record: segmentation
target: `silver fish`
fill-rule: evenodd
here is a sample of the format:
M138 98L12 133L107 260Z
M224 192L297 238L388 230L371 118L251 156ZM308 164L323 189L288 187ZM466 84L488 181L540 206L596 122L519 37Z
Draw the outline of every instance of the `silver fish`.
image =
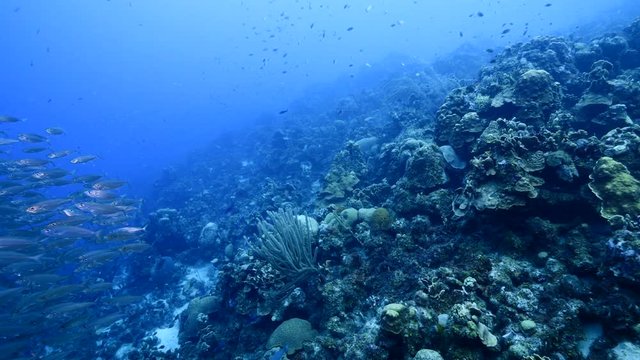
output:
M111 190L116 189L125 185L126 185L127 182L118 180L102 180L97 182L92 185L92 188L96 190Z
M41 170L36 172L31 175L34 178L39 180L56 179L63 177L69 174L70 173L66 170L58 168L55 168L51 169Z
M70 163L75 164L80 164L89 162L94 160L97 159L97 156L93 155L82 155L84 156L79 156L74 158L70 160Z
M86 195L91 198L98 199L112 199L116 197L116 195L112 193L105 190L100 190L93 189L82 192Z
M14 164L21 167L37 167L46 165L50 163L50 161L49 160L39 159L21 159L14 161Z
M18 135L18 140L22 142L33 143L45 142L49 140L45 137L41 135L30 133L22 133Z
M74 204L77 208L83 211L88 212L95 216L98 215L105 215L118 213L124 211L120 207L108 204L103 204L95 202L81 202Z
M60 135L64 134L64 130L62 128L58 127L50 127L44 130L46 132L51 135Z
M128 240L136 238L144 234L146 228L138 227L122 227L115 230L104 236L105 239L110 240L118 240L116 241Z
M36 245L36 241L31 239L16 237L9 236L0 237L0 249L11 248L17 248L28 247Z
M46 156L50 159L55 159L64 157L69 155L74 152L71 150L60 150L62 151L58 151L50 153Z
M97 236L96 232L82 227L76 226L56 226L54 227L49 227L42 230L42 234L49 237L58 238L92 238Z
M15 117L9 116L0 116L0 123L13 123L23 121L20 119Z
M42 201L34 204L30 206L25 211L32 214L38 214L50 211L70 201L69 199L50 199L48 200Z
M0 138L0 145L8 145L13 144L19 142L19 140L6 138Z
M22 152L27 153L36 153L44 151L48 149L47 147L29 147L31 148L26 148L22 150Z

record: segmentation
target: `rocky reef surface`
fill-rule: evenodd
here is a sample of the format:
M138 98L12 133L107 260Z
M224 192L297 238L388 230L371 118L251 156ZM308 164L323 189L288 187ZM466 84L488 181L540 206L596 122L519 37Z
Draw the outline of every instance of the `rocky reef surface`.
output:
M324 359L633 359L640 348L640 111L640 19L620 31L582 42L559 37L541 37L504 49L471 81L459 81L430 67L419 67L384 82L382 86L339 100L325 112L289 112L285 121L260 126L241 136L226 136L190 159L183 167L169 170L157 184L156 200L146 236L159 255L172 260L169 274L199 262L213 261L217 270L214 285L180 295L168 295L177 279L168 277L153 288L157 297L173 305L190 302L179 315L179 346L164 350L151 339L129 354L129 358ZM150 279L163 268L138 263L132 271L145 272Z

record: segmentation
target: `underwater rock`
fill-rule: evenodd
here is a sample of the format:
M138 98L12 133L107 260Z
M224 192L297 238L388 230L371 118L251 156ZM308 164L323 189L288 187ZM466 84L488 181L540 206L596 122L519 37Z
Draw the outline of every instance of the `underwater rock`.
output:
M571 156L564 151L560 150L552 152L546 154L546 163L548 167L554 168L559 179L568 183L572 183L580 176Z
M307 320L296 318L292 318L281 323L273 332L269 338L265 348L271 349L275 347L287 347L287 354L292 355L303 347L304 342L313 340L317 335L317 331L315 331Z
M420 349L416 354L413 359L414 360L444 360L444 359L441 354L434 350L426 349Z
M628 47L627 40L623 37L619 35L606 35L598 40L594 43L601 49L603 55L606 59L610 59L614 60L618 58Z
M556 82L548 71L537 69L535 70L529 70L522 74L516 83L513 91L517 105L523 108L518 114L518 119L526 123L530 123L540 125L544 124L552 112L560 107L561 97L560 84Z
M640 51L640 19L635 19L631 24L624 29L624 33L627 39L629 46L634 48Z
M477 325L477 330L478 336L481 341L486 347L491 348L495 347L498 345L498 341L496 336L491 333L489 328L485 325L484 324L479 322Z
M185 237L185 231L182 225L180 216L178 210L170 208L163 208L149 214L149 223L147 227L147 235L156 250L163 255L173 255L188 248L187 240Z
M611 106L613 102L613 96L609 93L605 94L601 94L589 92L584 94L583 94L579 101L576 105L576 110L586 118L591 119L607 110Z
M616 215L627 215L634 218L640 215L640 182L630 174L625 165L609 157L602 157L596 163L590 178L589 188L601 201L600 213L604 218L609 219Z
M374 137L369 137L361 139L355 142L355 145L359 147L359 148L363 153L367 155L371 155L375 153L379 150L379 141L378 137L372 136Z
M582 71L587 72L591 67L594 62L601 58L601 51L599 48L591 46L587 44L581 43L576 43L575 45L574 60L577 68Z
M610 106L604 111L599 114L595 117L591 119L591 124L594 125L597 135L612 129L633 125L633 122L628 115L626 105L622 104L616 104Z
M381 325L382 329L394 334L400 334L410 327L415 327L416 315L415 309L398 303L393 303L385 306L382 311L381 320Z
M475 109L476 105L472 100L474 95L473 90L466 87L453 90L447 97L444 103L437 112L434 130L435 134L435 138L438 143L448 144L458 151L469 146L482 131L486 125L486 120L481 119Z
M391 215L389 211L385 208L364 208L358 210L358 218L363 220L370 226L372 230L378 231L383 230L387 230L391 225L393 220Z
M413 151L407 161L403 178L399 181L405 187L412 189L422 189L426 190L435 188L448 182L448 177L445 171L445 161L443 156L439 149L435 144L431 143L422 142L418 148Z
M330 169L324 179L325 185L320 195L320 197L325 204L333 204L342 203L348 195L354 191L354 187L360 182L360 178L366 174L367 170L367 166L360 148L352 142L348 142L344 150L340 151L335 157Z
M326 215L324 219L320 225L320 229L328 231L337 231L346 229L350 228L353 224L359 220L358 215L358 210L354 208L348 208L343 210L339 213L335 212L331 212Z
M325 179L326 185L322 191L322 195L327 202L334 202L342 200L349 194L360 181L357 175L353 171L341 173L335 172L330 172Z
M458 303L453 305L450 311L449 324L444 331L461 340L472 340L476 339L488 348L498 348L498 340L496 336L492 334L489 328L484 322L491 320L482 314L484 313L477 304L473 302Z
M313 218L305 215L297 215L296 218L304 228L305 226L310 233L312 237L313 236L317 235L319 230L319 225L317 221Z
M600 150L603 154L627 165L628 168L632 175L636 176L640 176L640 125L635 124L631 126L613 129L604 135L601 139L599 146Z
M607 241L607 261L614 276L624 279L630 283L636 285L640 284L640 231L620 230L616 230L612 236Z
M220 305L220 298L212 296L206 296L191 300L187 308L181 315L181 323L179 335L180 341L183 342L193 339L197 339L199 331L206 326L209 320L209 316L218 310Z
M220 240L218 236L218 225L212 222L208 222L202 229L199 238L198 244L205 246L211 246L217 243L219 244Z
M535 331L536 327L536 323L533 320L527 319L520 322L520 326L523 331L527 333L531 333Z
M612 351L612 355L611 359L616 360L634 360L640 358L640 346L634 344L630 342L622 342L615 347Z
M466 166L466 162L462 161L455 152L455 150L449 145L444 145L439 147L440 151L441 151L443 156L446 161L452 168L457 169L464 169Z

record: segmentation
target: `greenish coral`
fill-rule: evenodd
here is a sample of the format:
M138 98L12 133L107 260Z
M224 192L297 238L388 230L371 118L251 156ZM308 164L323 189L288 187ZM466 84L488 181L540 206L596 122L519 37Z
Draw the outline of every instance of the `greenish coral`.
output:
M353 189L359 182L359 179L353 171L349 172L342 172L335 170L333 170L325 176L326 185L322 192L325 199L329 201L334 200L340 200L345 198Z
M387 229L391 226L392 222L392 217L389 211L385 208L374 208L362 209L358 210L358 214L360 219L364 220L372 229L378 231Z
M288 349L287 354L291 355L302 348L305 341L313 340L317 336L317 331L315 331L307 320L296 318L292 318L281 323L274 331L271 335L266 345L267 349L286 346Z
M635 217L640 215L640 181L633 177L625 165L609 157L606 156L599 159L596 163L590 178L589 188L601 201L600 213L604 218L609 219L617 215L628 215Z
M182 315L182 318L179 337L183 340L194 338L198 336L198 332L207 325L207 321L208 316L216 311L219 305L219 299L213 296L206 296L191 300L186 310Z

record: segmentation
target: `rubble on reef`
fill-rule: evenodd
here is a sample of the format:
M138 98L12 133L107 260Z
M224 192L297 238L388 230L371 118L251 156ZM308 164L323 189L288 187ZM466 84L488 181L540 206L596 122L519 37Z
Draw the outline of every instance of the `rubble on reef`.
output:
M468 84L443 83L444 76L427 70L419 77L400 76L377 89L338 102L331 111L315 114L290 112L285 122L260 128L239 138L230 137L194 157L187 167L170 171L157 183L156 206L148 231L156 247L169 246L182 262L213 261L219 270L216 286L208 290L209 295L192 301L183 316L180 349L162 354L165 358L340 359L540 359L624 358L616 354L640 343L640 120L640 19L618 34L605 34L586 43L548 35L506 48ZM262 228L267 211L287 210L288 218L308 227L313 240L304 264L296 263L295 235L269 236L277 225ZM276 261L258 250L267 237L282 255ZM301 281L291 282L286 275L303 265L315 270ZM592 328L602 329L593 338Z

